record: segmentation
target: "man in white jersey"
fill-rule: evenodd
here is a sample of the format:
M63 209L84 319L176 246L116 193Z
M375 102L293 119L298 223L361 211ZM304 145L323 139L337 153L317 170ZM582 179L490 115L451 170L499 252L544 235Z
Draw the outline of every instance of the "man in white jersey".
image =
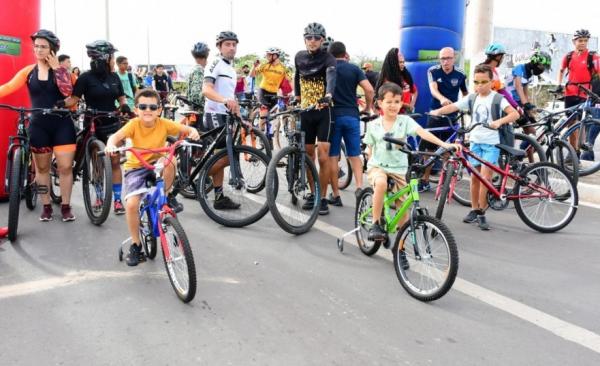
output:
M238 41L237 35L230 31L222 31L217 36L216 43L219 53L215 59L209 63L209 67L205 71L202 92L206 99L203 126L204 132L209 130L225 125L227 121L229 110L238 115L240 115L240 109L235 97L235 89L237 76L233 65L233 61L236 53ZM219 169L212 176L215 195L214 208L218 210L225 210L240 209L240 204L234 202L229 198L223 195L223 181L224 175L223 170L229 163L227 158L223 158L215 167ZM222 148L225 146L218 146L216 147Z

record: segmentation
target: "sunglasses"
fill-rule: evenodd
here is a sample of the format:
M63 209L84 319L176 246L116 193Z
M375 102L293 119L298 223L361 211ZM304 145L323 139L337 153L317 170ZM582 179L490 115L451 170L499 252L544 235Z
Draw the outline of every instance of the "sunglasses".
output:
M157 111L159 108L160 107L156 104L139 104L138 103L137 108L143 111L149 109L152 111Z
M319 41L324 37L322 37L318 35L308 35L303 38L306 40L312 41L311 40Z
M491 80L486 80L478 81L474 80L473 83L475 85L484 85L489 83L490 81Z

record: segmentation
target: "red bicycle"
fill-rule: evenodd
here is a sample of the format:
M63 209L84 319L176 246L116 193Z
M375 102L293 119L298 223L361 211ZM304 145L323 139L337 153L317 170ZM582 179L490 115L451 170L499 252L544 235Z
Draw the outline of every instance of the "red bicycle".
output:
M463 143L463 150L455 153L445 162L440 177L441 185L438 185L435 196L438 201L436 218L441 219L445 205L450 202L458 179L465 180L464 174L470 174L470 179L477 179L488 188L487 200L489 207L495 210L505 210L512 200L518 215L524 223L535 230L546 233L559 231L569 224L575 216L578 205L578 191L566 171L555 164L547 162L541 162L529 164L523 162L526 152L507 145L499 144L495 146L501 150L499 167L483 160L471 152ZM468 157L476 160L495 172L500 177L497 181L491 182L482 177L481 173L470 164ZM467 129L461 128L458 133L460 142L464 141L464 135L480 125L490 128L482 123L474 123Z

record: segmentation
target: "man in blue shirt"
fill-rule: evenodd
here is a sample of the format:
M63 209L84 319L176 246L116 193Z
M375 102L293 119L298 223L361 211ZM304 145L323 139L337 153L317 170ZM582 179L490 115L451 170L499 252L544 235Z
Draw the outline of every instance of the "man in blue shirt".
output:
M446 47L440 50L439 55L440 64L430 67L427 72L430 90L432 97L430 109L435 110L447 105L454 103L458 100L459 90L464 97L469 93L466 84L466 75L462 70L454 66L455 60L455 50L450 47ZM429 167L425 172L419 184L419 192L430 191L429 177L432 167ZM427 123L427 128L444 127L448 127L448 124L444 121L429 119ZM432 133L445 142L452 134L452 130L432 131ZM422 140L421 148L426 151L434 151L439 147ZM447 117L454 118L453 114Z
M361 152L360 145L360 123L356 89L359 85L365 93L366 106L365 111L370 112L372 109L374 90L364 73L359 67L348 62L348 56L345 45L341 42L333 42L329 47L329 51L336 59L336 84L333 97L334 129L330 141L329 163L331 178L332 192L329 198L329 203L335 206L342 206L338 185L338 161L340 157L341 143L343 137L346 148L346 152L351 164L358 192L362 188L363 169L360 157ZM324 187L325 192L328 187Z

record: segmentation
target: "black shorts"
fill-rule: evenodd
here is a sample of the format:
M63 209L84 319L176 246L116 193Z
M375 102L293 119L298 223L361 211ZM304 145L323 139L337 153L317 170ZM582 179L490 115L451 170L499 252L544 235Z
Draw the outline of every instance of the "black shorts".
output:
M269 110L274 107L277 103L277 95L278 94L269 92L263 89L259 89L259 101L261 104L261 106L266 106Z
M579 96L565 96L564 101L564 106L565 108L569 108L580 104L584 102L585 102L586 99ZM581 113L577 112L579 116L578 115L578 119L581 119Z
M29 139L32 151L37 153L52 152L53 147L68 145L73 145L71 150L75 150L76 133L74 123L70 117L63 117L46 115L42 116L34 117L31 122L28 130L29 134Z
M441 128L446 127L446 130L430 131L430 132L441 140L445 142L451 137L454 132L450 127L446 119L433 118L429 117L427 123L426 128ZM425 140L422 140L419 146L420 151L434 151L438 149L438 146ZM450 118L453 119L457 116L454 114L452 115L446 115Z
M96 136L98 139L106 144L109 137L120 129L120 123L114 123L112 124L96 124L95 128Z
M300 115L301 129L305 134L305 144L310 145L314 145L316 140L323 142L330 142L330 133L332 130L333 119L331 117L331 108L324 108L324 109L305 112Z
M207 112L206 114L205 112L201 131L206 132L225 125L227 124L228 115L215 113L211 113ZM225 139L224 141L216 145L216 149L223 149L226 145Z

